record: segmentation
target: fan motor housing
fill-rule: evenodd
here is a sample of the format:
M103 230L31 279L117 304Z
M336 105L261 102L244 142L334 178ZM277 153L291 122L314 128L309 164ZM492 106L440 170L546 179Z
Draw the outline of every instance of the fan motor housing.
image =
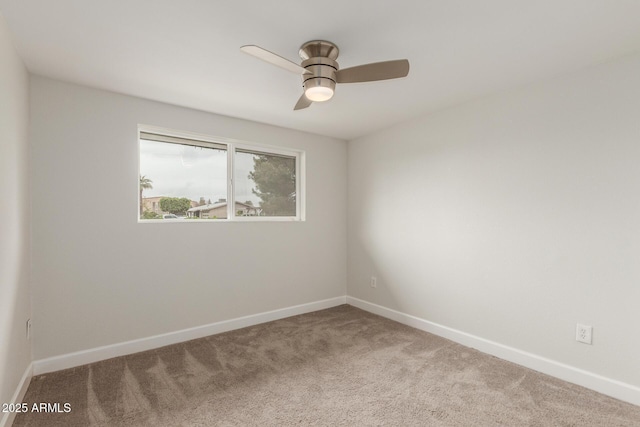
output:
M319 86L328 87L335 91L336 77L336 72L338 68L338 65L336 61L326 57L313 57L303 61L301 65L305 69L309 70L312 74L302 74L303 86L305 91L310 88Z
M310 88L315 87L326 87L335 92L336 78L336 73L339 68L338 63L335 61L339 54L339 48L334 44L324 40L313 40L303 44L300 48L299 55L303 61L301 66L312 73L302 75L303 87L305 91Z

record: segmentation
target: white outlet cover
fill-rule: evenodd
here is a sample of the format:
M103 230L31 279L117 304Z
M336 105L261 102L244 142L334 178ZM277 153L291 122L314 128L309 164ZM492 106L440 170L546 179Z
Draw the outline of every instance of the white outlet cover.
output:
M576 327L576 341L588 344L592 344L592 326L580 324L578 323Z

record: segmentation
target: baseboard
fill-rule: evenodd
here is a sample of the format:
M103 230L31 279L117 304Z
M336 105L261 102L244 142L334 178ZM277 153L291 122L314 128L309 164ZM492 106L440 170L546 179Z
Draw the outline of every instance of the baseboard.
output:
M549 359L476 336L432 322L394 310L353 297L346 296L347 304L433 334L437 335L466 346L540 372L584 387L635 405L640 405L640 388L635 386L580 369Z
M200 338L216 334L259 324L297 315L333 307L346 303L346 296L333 298L237 318L173 332L139 339L100 347L48 358L34 361L33 366L33 374L37 375L69 368L121 356Z
M69 368L186 341L297 315L333 307L346 303L364 310L448 339L483 352L520 365L593 390L612 397L640 406L640 388L590 372L451 328L350 296L342 296L329 299L233 319L164 334L96 348L34 361L25 372L14 397L14 402L21 401L27 389L31 376ZM9 427L13 419L10 414L4 414L0 427Z
M19 403L23 402L24 397L27 391L31 379L33 375L33 363L30 363L26 369L10 402L6 403ZM2 413L2 418L0 418L0 427L10 427L13 423L14 420L17 414L14 412L9 412L5 413Z

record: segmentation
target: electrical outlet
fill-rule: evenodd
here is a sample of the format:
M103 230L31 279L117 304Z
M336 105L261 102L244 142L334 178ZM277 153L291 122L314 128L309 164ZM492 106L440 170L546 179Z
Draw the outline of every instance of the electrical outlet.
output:
M370 283L371 288L377 288L377 278L375 276L371 276Z
M576 341L588 344L592 344L592 326L584 325L578 323L576 327Z
M31 319L28 319L26 323L26 338L29 339L30 339L31 335L31 329L32 325L31 323Z

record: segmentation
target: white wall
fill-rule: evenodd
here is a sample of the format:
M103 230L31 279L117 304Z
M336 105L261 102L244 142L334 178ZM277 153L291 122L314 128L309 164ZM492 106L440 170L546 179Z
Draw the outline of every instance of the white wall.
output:
M416 119L349 143L348 295L635 386L640 386L640 342L637 338L640 303L640 54L576 73L487 98ZM576 321L594 326L593 346L581 344L574 340ZM377 274L378 289L369 287L369 277Z
M11 38L3 18L0 14L0 276L0 403L10 402L22 377L31 361L31 344L26 338L26 321L31 316L29 281L29 230L30 210L29 206L28 129L28 74L12 45Z
M224 320L344 295L346 286L346 209L345 193L347 148L344 141L172 106L33 76L31 80L31 122L32 164L34 360L170 332ZM306 150L307 182L306 222L208 223L137 224L138 143L137 124L144 124ZM227 251L216 256L221 242Z

